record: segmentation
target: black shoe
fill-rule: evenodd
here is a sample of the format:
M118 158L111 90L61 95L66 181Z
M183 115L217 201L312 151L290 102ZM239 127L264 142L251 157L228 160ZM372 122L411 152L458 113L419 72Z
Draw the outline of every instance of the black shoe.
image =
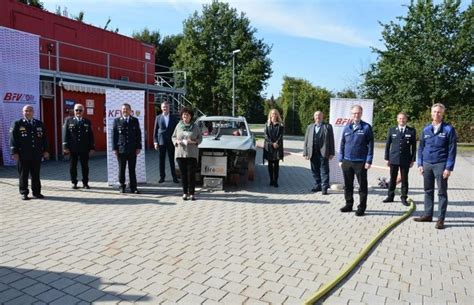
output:
M120 189L120 193L126 193L126 191L124 187L121 187Z
M158 182L158 183L162 183L166 180L164 178L160 178Z
M32 196L36 199L44 199L45 198L42 194L39 194Z
M269 183L270 186L274 186L274 181L270 181L270 185Z
M197 198L193 195L191 195L190 198L190 200L195 201L196 199Z
M356 216L364 216L365 215L365 211L361 210L362 209L357 209L357 211L355 213Z
M315 187L310 190L313 192L317 192L322 191L322 188L320 187Z
M90 186L86 183L87 184L83 184L83 188L86 189L90 189Z
M381 202L385 203L394 202L394 198L390 197L387 197Z
M188 194L183 194L182 199L186 201L189 199L187 195Z
M352 212L352 206L348 205L345 205L344 207L339 210L344 213L348 212Z
M273 186L278 188L279 187L278 182L275 181L273 184Z
M327 189L323 189L322 191L322 195L328 195L328 190Z
M175 179L174 177L173 182L177 184L181 182L176 178Z
M22 194L21 197L22 200L30 200L30 199L27 194Z
M135 190L131 190L131 193L136 194L140 194L139 190L137 189L133 189Z
M77 184L73 184L72 187L72 189L78 189Z
M403 197L402 199L401 197L401 201L404 206L409 206L409 203L408 203L406 198Z

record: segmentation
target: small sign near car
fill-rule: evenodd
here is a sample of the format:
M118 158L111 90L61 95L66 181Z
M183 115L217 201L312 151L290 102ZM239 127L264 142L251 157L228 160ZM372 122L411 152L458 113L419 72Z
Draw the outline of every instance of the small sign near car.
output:
M225 156L204 156L204 154L201 158L201 175L204 176L220 176L225 177L227 174L227 157Z

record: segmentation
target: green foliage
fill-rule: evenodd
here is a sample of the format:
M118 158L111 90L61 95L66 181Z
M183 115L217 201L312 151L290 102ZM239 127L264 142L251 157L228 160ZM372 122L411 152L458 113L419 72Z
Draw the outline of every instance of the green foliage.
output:
M281 105L283 111L282 115L285 123L285 132L291 134L300 135L305 133L307 125L313 122L313 116L315 111L322 111L324 114L327 121L329 117L329 107L331 95L331 92L324 88L314 86L306 80L293 78L285 76L281 95L282 101Z
M364 97L376 99L374 114L374 131L377 138L381 139L389 126L394 123L396 115L399 111L405 111L417 122L421 125L421 121L429 122L430 118L425 115L433 103L441 102L451 109L456 109L462 105L473 105L474 101L473 88L473 66L474 40L472 36L474 32L474 11L472 3L465 11L460 12L460 0L445 0L440 4L434 5L432 0L418 0L411 3L408 7L407 16L398 18L399 24L393 21L383 26L382 36L385 49L372 49L378 56L378 61L372 65L365 75ZM468 107L467 124L474 127L472 107Z
M41 9L44 9L44 6L42 1L36 0L17 0L18 2Z
M178 44L179 44L182 38L182 35L172 35L166 36L162 39L159 31L151 31L147 28L145 28L139 32L133 32L132 37L143 42L154 46L155 50L155 62L156 66L155 71L158 72L164 71L168 71L173 64L173 62L171 58L175 52Z
M201 14L196 12L184 22L183 36L172 59L174 70L187 70L187 97L199 108L206 113L216 115L227 115L232 113L232 60L234 55L235 63L235 79L236 115L242 115L252 109L254 103L261 103L260 94L271 74L271 61L268 57L271 48L262 40L255 37L256 30L250 26L250 21L242 12L239 16L236 10L225 3L214 1L210 4L204 6ZM233 50L241 49L241 52L232 55Z

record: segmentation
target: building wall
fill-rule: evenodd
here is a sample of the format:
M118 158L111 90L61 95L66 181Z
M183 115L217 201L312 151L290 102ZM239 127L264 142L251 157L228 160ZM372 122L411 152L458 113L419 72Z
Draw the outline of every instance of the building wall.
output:
M97 77L126 80L132 82L154 84L154 66L155 55L153 47L132 38L83 23L26 5L19 3L15 0L0 0L0 25L18 30L40 35L40 68ZM45 123L52 153L56 154L55 147L59 148L57 153L62 154L61 126L68 114L66 103L82 103L87 110L86 100L94 100L94 109L92 115L85 115L92 121L96 142L96 150L101 151L106 151L105 116L105 95L67 91L56 85L56 104L53 99L41 98L42 118ZM152 136L155 115L154 98L151 93L145 107L146 111L145 116L146 144L149 149L153 144ZM57 126L54 125L55 103ZM55 140L54 135L55 126L58 132Z

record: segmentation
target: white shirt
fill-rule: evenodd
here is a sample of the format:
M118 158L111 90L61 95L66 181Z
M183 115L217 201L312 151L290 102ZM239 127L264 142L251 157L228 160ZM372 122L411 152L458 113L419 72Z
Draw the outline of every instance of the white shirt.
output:
M169 123L169 112L168 114L164 114L163 112L163 119L164 117L166 127L168 127Z
M403 126L399 125L398 128L401 134L402 133L403 134L406 128L406 126Z

